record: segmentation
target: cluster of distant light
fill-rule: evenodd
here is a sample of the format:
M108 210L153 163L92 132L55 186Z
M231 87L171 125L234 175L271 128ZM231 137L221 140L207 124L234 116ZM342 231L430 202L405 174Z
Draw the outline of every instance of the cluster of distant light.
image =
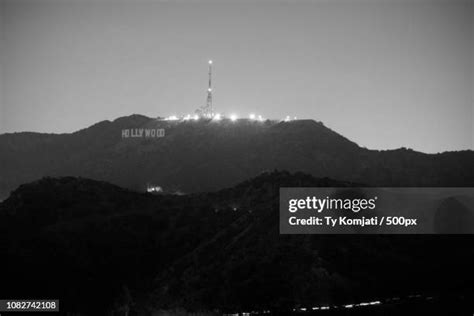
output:
M210 119L206 117L201 117L197 114L193 115L187 114L187 115L180 117L174 115L166 117L164 120L169 121L187 121L192 120L197 121L202 118L205 119ZM219 121L223 119L227 118L234 122L241 118L236 114L230 114L229 116L225 116L219 113L217 113L212 115L211 120L215 121ZM252 121L256 121L263 122L266 120L262 115L259 115L252 113L248 115L248 119ZM282 121L287 122L295 120L297 120L297 116L292 118L290 116L286 116L285 118L280 121Z
M373 301L371 302L364 302L356 304L350 304L338 306L317 306L310 308L305 308L303 307L299 308L295 308L294 307L293 312L306 312L320 310L328 310L332 309L345 308L349 309L354 307L365 306L372 306L382 304L380 301ZM263 314L269 314L272 312L269 310L264 310L262 311L241 312L239 313L228 313L222 315L224 316L247 316Z
M348 309L356 307L370 306L382 304L381 303L380 301L373 301L371 302L364 302L356 304L348 304L340 306L317 306L313 307L310 309L302 307L302 308L297 309L293 309L294 312L305 312L309 310L328 310L332 308L346 308Z
M310 313L313 311L319 311L345 309L350 309L360 307L365 307L376 306L387 303L389 304L393 303L397 303L402 299L399 297L393 297L380 301L380 300L365 302L341 305L336 305L328 306L330 305L320 306L316 306L309 308L303 307L297 308L293 308L292 311L297 313L301 315L306 313L306 312ZM222 316L248 316L266 314L271 314L270 310L263 310L257 311L234 313L226 313ZM412 299L420 299L433 300L435 297L430 296L423 297L420 293L415 295L410 295L405 298Z
M152 193L156 192L157 193L163 192L163 191L162 187L158 186L147 186L147 192Z
M183 116L183 120L187 121L190 120L195 120L195 121L199 120L199 116L196 114L192 116L190 114L186 115L184 118ZM175 118L177 119L176 116Z

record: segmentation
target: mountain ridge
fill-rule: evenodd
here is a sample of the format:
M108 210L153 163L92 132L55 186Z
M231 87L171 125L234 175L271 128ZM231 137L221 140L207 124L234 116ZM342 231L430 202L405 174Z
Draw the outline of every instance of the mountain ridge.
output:
M80 133L91 129L95 129L99 127L108 126L115 123L124 123L128 124L131 120L136 120L140 125L140 121L144 123L157 120L165 120L165 117L159 117L155 118L140 114L135 113L126 116L122 116L112 120L104 120L94 123L87 127L78 129L77 131L61 133L47 132L24 131L16 132L12 132L0 133L0 137L5 136L35 135L42 136L59 136L70 135ZM387 149L373 149L362 146L339 134L338 135L357 145L358 147L372 151L381 152L408 151L414 152L419 154L432 155L441 155L450 153L467 152L474 152L472 149L449 150L433 153L429 153L402 146L402 147ZM332 129L326 126L320 121L312 119L297 119L298 122L313 122L321 125L334 132ZM268 119L266 121L277 123L285 122L285 121Z
M138 191L144 191L147 183L159 185L169 191L196 192L211 191L233 185L267 170L279 169L293 172L300 171L319 177L326 177L381 186L471 186L474 182L474 151L447 152L439 154L426 154L406 149L380 151L363 148L341 135L313 120L300 120L287 122L238 120L234 122L227 119L219 121L166 121L135 114L110 121L106 120L70 134L40 134L28 132L0 135L0 197L6 197L9 192L21 184L47 176L80 176L109 182ZM141 138L122 138L121 130L137 128L165 128L165 136L159 139Z

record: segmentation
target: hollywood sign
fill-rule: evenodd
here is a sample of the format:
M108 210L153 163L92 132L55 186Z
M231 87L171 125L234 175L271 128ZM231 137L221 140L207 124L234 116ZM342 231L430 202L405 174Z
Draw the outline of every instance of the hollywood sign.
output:
M134 128L130 129L122 129L122 138L160 138L165 136L165 129L151 129L137 128Z

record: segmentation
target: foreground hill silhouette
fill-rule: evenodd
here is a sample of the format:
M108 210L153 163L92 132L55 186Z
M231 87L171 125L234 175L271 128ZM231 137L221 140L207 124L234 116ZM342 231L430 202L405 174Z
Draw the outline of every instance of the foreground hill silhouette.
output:
M278 227L278 187L356 186L352 183L312 177L303 173L269 172L233 187L213 193L202 193L184 196L137 193L103 182L74 177L46 178L19 187L0 206L1 257L6 259L0 297L52 297L61 299L62 311L75 311L85 315L104 315L113 312L117 315L151 315L160 311L183 315L185 311L212 313L260 310L284 313L295 307L325 306L406 296L421 293L424 312L456 315L455 311L465 311L472 298L474 255L473 236L354 236L280 235ZM367 315L373 312L383 315L405 308L402 300L393 305L383 305L361 313Z
M328 177L380 186L471 186L474 182L474 151L449 152L438 154L425 154L405 149L382 151L367 150L329 129L321 123L310 120L301 120L289 122L261 122L245 120L234 122L227 120L216 122L202 121L175 122L158 120L138 115L119 118L112 122L105 121L71 134L59 134L19 133L0 135L0 198L4 198L20 184L36 180L44 176L80 176L109 182L127 188L143 191L148 183L160 185L167 191L202 192L224 188L258 175L262 171L275 169L304 172L317 177ZM166 137L159 139L122 139L121 130L127 128L166 128Z

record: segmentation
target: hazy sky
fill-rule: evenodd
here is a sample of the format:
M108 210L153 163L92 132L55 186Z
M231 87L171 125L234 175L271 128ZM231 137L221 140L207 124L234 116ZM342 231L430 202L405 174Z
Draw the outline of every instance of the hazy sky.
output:
M474 1L439 0L293 1L164 1L0 0L0 133L18 131L71 132L101 121L135 113L153 116L191 113L206 101L207 75L207 59L214 59L214 107L223 114L236 113L243 116L251 112L279 120L287 115L316 119L362 146L374 149L389 149L404 146L427 152L473 148Z

